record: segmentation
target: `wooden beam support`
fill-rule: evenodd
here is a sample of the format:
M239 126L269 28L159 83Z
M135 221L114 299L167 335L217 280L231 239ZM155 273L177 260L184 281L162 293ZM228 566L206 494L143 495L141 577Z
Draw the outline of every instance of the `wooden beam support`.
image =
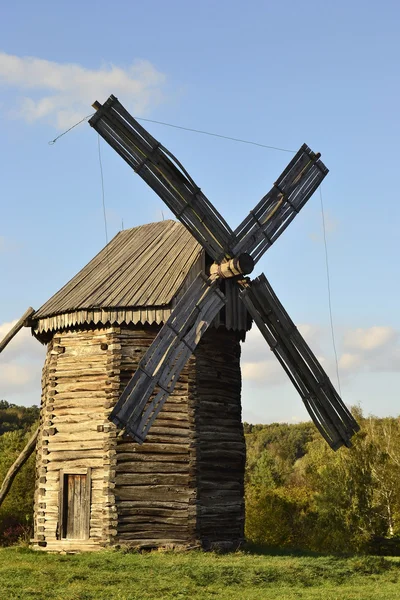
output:
M0 354L8 344L13 338L19 332L22 327L26 326L29 319L36 311L30 306L23 315L12 328L9 332L3 339L0 343Z

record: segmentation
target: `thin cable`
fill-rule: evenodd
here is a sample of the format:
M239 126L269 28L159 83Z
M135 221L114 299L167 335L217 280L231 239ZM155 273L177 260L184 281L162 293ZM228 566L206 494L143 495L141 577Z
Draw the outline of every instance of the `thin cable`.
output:
M91 117L95 113L91 113L91 114L85 117L75 124L68 129L52 140L47 143L50 145L54 145L58 139L66 134L74 128Z
M237 142L256 146L272 150L296 154L295 153L296 151L279 147L272 146L259 143L252 141L236 138L215 133L181 126L165 122L139 117L133 117L139 121L143 121L162 125L182 130L215 137ZM96 113L92 113L85 117L51 141L48 141L49 145L53 145L58 139L66 134L74 128L94 115Z
M150 119L135 117L136 120L154 123L174 128L197 133L211 136L229 140L233 141L257 146L273 150L295 154L296 151L279 147L272 146L259 143L238 138L223 135L201 130L180 126L173 124L168 123Z
M106 215L105 196L104 183L102 163L101 153L100 140L100 136L98 133L98 152L100 171L101 178L102 200L103 213L106 244L106 257L109 274L110 276L110 267L108 251L108 236L107 219Z
M331 332L333 348L335 357L336 371L337 378L340 397L342 397L341 386L340 381L338 360L335 337L334 330L332 307L331 298L330 274L329 265L327 244L326 231L324 208L323 202L321 184L319 188L320 196L321 212L322 220L323 234L325 253L326 272L327 278L328 301L330 320Z

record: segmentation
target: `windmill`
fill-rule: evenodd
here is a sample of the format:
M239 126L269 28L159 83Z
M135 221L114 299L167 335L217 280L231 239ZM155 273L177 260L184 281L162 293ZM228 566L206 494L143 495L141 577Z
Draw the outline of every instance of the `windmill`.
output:
M284 310L264 275L251 280L247 277L258 260L286 228L328 173L319 156L303 145L271 189L238 228L233 232L174 156L133 119L113 95L89 120L96 130L161 197L180 222L169 220L143 225L119 232L98 254L36 311L30 307L0 344L0 353L23 326L30 327L34 336L48 348L42 374L40 425L0 487L0 504L21 465L36 447L36 476L34 518L34 548L49 550L92 550L123 543L146 548L166 546L236 548L244 539L244 486L245 444L241 414L240 345L251 325L252 318L299 393L316 426L333 449L348 445L359 427L335 391L326 374Z
M252 272L255 264L283 232L320 184L328 172L320 157L303 144L270 190L237 228L234 232L195 183L179 161L141 126L112 94L103 106L97 100L93 105L97 112L88 122L107 142L160 197L176 217L202 246L213 260L208 273L200 273L178 304L141 361L137 370L115 406L110 416L111 421L131 435L137 442L143 443L154 421L174 388L181 372L207 328L226 302L219 286L224 279L232 279L240 289L240 298L269 346L299 393L310 416L321 434L334 451L343 445L350 446L350 438L360 428L340 398L321 365L297 329L277 297L264 274L252 280L245 276Z

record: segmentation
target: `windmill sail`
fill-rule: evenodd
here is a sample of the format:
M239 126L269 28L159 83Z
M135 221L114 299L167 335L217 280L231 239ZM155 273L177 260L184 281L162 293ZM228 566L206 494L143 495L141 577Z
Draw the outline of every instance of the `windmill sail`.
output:
M124 108L113 95L103 106L97 102L93 105L98 112L88 122L160 197L217 264L210 268L215 277L230 277L235 272L226 264L241 260L244 254L255 263L283 232L322 182L328 170L317 155L305 143L289 163L272 188L234 232L197 186L177 159L148 133ZM133 435L141 443L168 396L173 390L180 373L203 333L223 305L224 297L214 283L203 275L197 279L185 295L164 326L141 362L138 369L110 415L111 420ZM242 289L240 297L299 393L312 419L323 436L334 450L344 444L349 446L352 435L360 428L343 403L318 361L292 322L272 290L263 274L251 284L237 281Z
M293 323L273 291L266 277L262 274L240 293L242 299L264 337L286 372L302 398L306 408L320 432L332 448L336 451L341 445L351 446L350 439L359 428L357 423L342 401L319 362Z
M217 281L211 282L201 272L179 302L141 361L137 370L120 397L110 416L110 420L134 437L139 443L143 443L148 431L168 397L172 392L187 361L196 348L203 334L225 303L225 297L217 286Z
M280 176L272 189L266 194L255 208L234 232L236 239L236 245L233 250L235 255L245 252L251 255L256 263L264 253L276 240L283 232L318 187L328 172L328 170L319 158L308 146L304 144Z
M234 238L233 232L227 223L209 201L176 158L146 131L124 108L114 96L110 97L102 107L98 102L93 105L98 109L96 113L88 122L109 144L159 196L175 215L214 259L219 262L226 257L233 257L231 249Z

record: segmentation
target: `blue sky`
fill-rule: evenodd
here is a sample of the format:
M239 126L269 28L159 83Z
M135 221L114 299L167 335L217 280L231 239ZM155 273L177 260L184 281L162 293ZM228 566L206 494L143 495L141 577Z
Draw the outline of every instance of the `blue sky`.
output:
M134 115L295 150L305 142L321 155L330 172L322 185L330 266L333 310L343 398L348 405L359 403L366 413L397 416L400 380L398 231L400 214L396 177L399 159L399 45L400 5L396 2L367 3L355 0L305 4L292 1L272 2L114 2L112 6L100 0L94 5L78 2L19 2L3 7L0 29L0 152L1 174L0 265L0 334L31 305L37 309L105 244L97 134L85 122L52 145L47 142L89 113L94 99L103 102L113 92ZM293 223L257 265L256 273L264 271L283 303L336 383L335 366L330 332L320 199L317 192ZM270 187L293 155L147 123L149 131L177 156L225 218L234 228ZM299 399L254 331L243 349L243 416L252 422L304 419L306 414ZM160 219L165 206L109 147L101 143L109 237L116 234L124 221L125 228ZM12 402L38 403L43 349L23 332L0 358L0 396Z

